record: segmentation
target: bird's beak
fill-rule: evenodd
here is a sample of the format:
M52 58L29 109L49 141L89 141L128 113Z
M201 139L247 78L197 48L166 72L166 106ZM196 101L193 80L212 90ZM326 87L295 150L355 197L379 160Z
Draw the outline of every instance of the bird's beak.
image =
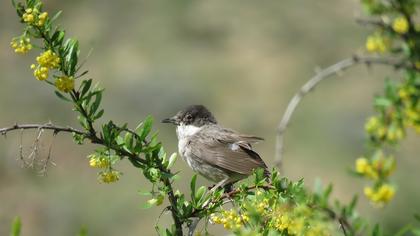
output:
M176 121L178 120L173 117L169 118L167 118L162 120L161 122L164 123L171 123L176 125L178 122Z

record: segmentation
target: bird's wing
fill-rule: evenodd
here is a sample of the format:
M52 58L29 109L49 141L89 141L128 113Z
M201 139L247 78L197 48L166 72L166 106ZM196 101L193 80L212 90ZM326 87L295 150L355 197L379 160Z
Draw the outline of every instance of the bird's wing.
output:
M250 143L244 139L240 139L236 133L229 132L225 132L218 130L216 136L215 129L205 129L195 134L190 140L189 146L191 149L191 153L197 158L201 159L209 164L223 168L233 172L245 175L250 175L255 168L262 168L266 169L267 167L264 162L256 152L252 150Z
M264 138L259 137L251 135L243 134L241 134L231 129L223 128L220 127L216 130L219 132L227 134L232 137L232 139L244 141L250 143L257 143L264 140Z

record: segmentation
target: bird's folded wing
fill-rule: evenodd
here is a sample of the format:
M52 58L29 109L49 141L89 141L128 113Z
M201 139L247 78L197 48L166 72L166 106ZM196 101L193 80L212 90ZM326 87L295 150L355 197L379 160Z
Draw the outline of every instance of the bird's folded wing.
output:
M265 164L258 154L252 150L250 144L245 141L235 139L235 137L227 137L230 135L228 134L219 135L220 138L215 138L214 136L207 133L199 132L191 138L189 147L191 148L191 153L197 158L201 159L209 164L220 167L239 174L250 175L255 168L267 168Z

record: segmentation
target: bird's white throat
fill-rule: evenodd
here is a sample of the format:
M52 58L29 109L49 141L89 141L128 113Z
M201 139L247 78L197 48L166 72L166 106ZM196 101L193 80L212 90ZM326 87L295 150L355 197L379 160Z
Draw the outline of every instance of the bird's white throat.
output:
M202 128L203 127L198 127L191 125L186 125L180 124L182 125L177 126L176 130L179 141L180 140L193 135L200 131Z

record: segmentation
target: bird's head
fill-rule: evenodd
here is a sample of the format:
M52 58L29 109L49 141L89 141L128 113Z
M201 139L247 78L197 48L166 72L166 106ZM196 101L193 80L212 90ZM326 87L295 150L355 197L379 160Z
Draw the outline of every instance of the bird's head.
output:
M211 113L205 106L201 105L191 105L180 111L174 116L166 119L162 120L162 123L171 123L177 125L177 126L182 125L192 125L198 127L200 127L209 124L216 124L217 122L213 115Z

